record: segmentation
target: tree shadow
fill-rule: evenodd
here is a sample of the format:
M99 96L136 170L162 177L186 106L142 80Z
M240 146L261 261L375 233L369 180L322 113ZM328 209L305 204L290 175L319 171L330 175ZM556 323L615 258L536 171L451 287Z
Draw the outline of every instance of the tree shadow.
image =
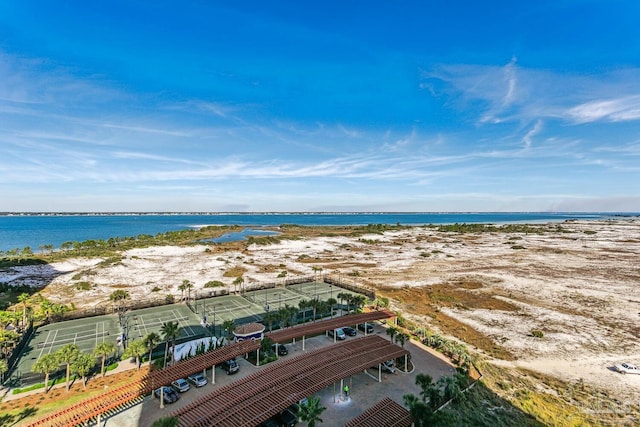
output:
M16 414L4 414L0 415L0 426L12 426L16 425L25 419L33 416L37 414L38 409L34 407L28 407L23 409L23 410Z

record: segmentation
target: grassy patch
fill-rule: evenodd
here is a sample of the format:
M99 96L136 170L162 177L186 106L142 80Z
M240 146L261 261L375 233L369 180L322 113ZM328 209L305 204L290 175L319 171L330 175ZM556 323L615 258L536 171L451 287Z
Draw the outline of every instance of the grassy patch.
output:
M241 277L246 271L245 267L239 266L235 266L223 272L223 277Z
M429 316L434 324L445 334L454 336L471 345L481 349L489 355L506 360L512 360L513 356L509 351L479 331L440 311L442 307L469 309L487 309L507 311L518 311L517 307L505 301L495 298L490 294L481 291L482 283L470 280L460 280L455 282L421 287L383 288L378 289L379 295L395 300L404 306L410 303L411 307L405 307L407 311Z

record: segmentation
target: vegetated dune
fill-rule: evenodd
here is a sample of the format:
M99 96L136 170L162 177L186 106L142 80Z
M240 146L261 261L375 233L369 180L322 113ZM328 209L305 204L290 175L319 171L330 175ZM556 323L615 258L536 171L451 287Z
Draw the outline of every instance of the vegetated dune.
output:
M39 275L35 267L12 268L0 273L0 281L37 285L48 284L43 294L54 302L69 303L72 297L77 308L88 308L106 304L113 289L126 289L134 300L182 295L178 288L187 279L194 284L194 292L205 292L206 283L219 281L234 291L233 281L241 273L245 283L279 282L297 275L328 275L346 282L366 285L391 298L393 307L403 311L407 317L465 341L478 351L506 366L526 368L569 381L581 380L609 390L624 399L632 399L640 393L640 376L621 375L612 371L612 365L625 361L640 363L640 220L622 218L614 221L571 221L506 230L446 232L433 227L413 227L356 237L313 237L262 245L253 244L244 249L200 245L184 247L155 247L129 250L120 257L103 260L71 260L53 265L56 274ZM80 290L79 283L89 284L89 290Z

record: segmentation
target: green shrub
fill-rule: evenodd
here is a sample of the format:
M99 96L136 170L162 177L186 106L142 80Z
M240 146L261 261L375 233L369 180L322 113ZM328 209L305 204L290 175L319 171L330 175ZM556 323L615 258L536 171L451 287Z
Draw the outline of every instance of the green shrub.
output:
M82 290L86 291L91 289L91 287L92 287L90 283L85 281L81 281L76 283L75 286L76 289L82 291Z
M537 338L543 338L544 334L543 331L542 331L538 329L533 329L530 331L530 335Z
M215 280L216 281L211 281L207 282L204 286L204 288L211 288L220 287L224 287L225 285L223 282Z

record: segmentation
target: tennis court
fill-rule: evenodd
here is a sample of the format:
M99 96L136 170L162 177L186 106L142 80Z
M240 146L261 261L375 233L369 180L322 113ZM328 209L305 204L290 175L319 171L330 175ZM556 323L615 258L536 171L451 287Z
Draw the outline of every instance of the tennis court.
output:
M91 353L96 346L103 342L111 342L115 345L121 331L116 314L89 318L79 319L46 325L38 328L32 337L30 342L24 349L17 369L23 372L30 372L33 365L37 359L46 354L54 353L63 346L67 344L75 344L83 352Z
M265 310L261 305L257 305L240 296L232 295L228 295L198 300L196 306L196 314L202 319L211 324L220 325L225 321L233 319L236 325L252 322L260 321L263 317Z
M170 322L178 322L180 335L178 336L178 340L197 338L207 335L207 331L200 323L199 317L183 304L173 304L169 305L136 310L127 314L125 322L125 332L128 336L129 341L146 337L150 333L155 333L162 337L162 324Z
M325 301L332 297L340 303L341 302L337 295L339 294L362 295L331 284L322 282L311 282L309 283L305 283L289 285L286 288L303 295L305 299L314 299L316 298L321 301Z
M245 293L244 297L255 304L262 307L264 311L271 311L278 310L288 304L289 306L298 307L298 304L301 300L308 299L306 296L285 288L276 287L276 288L258 290Z

